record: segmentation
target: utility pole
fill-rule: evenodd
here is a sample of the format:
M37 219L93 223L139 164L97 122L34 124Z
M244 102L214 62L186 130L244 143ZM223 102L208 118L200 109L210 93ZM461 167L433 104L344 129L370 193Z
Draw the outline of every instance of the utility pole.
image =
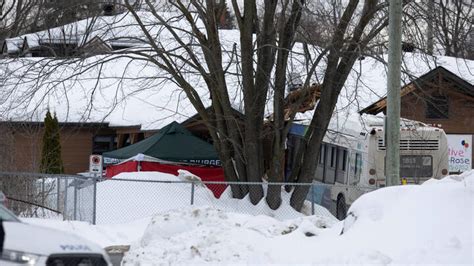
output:
M400 136L400 100L401 78L401 48L402 44L401 39L402 31L401 33L402 0L390 0L389 5L389 43L388 58L387 107L386 126L385 130L387 138L386 143L387 148L386 159L386 185L389 186L400 185L400 154L399 150Z
M427 26L427 50L428 54L433 55L434 45L434 40L433 33L434 13L433 15L434 9L434 0L424 0L427 1L428 12L427 16L428 21Z

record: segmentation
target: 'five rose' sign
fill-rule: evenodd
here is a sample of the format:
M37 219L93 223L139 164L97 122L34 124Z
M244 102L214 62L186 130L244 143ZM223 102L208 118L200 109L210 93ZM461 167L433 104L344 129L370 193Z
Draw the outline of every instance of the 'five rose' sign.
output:
M472 169L472 135L447 135L448 143L449 168L449 172L461 172L468 171Z

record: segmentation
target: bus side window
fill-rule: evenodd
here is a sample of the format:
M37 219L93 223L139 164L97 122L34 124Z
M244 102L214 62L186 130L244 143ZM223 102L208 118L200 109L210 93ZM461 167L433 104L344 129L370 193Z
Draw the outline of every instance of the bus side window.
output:
M325 144L321 144L319 158L319 164L324 164L325 158L325 154L326 148Z
M362 167L362 157L360 153L356 153L355 158L355 166L354 181L355 183L359 182L360 178L361 171Z
M348 150L344 149L341 156L342 156L342 157L340 161L340 170L345 171L346 171L347 155L347 151Z
M335 163L336 165L336 147L332 146L334 147L331 147L331 156L330 154L331 158L330 165L331 168L335 168L336 167Z
M338 147L337 150L337 158L336 162L337 166L336 177L336 182L343 184L347 183L346 182L346 173L347 153L347 149L340 147Z
M326 146L323 142L320 147L319 157L318 159L315 176L314 179L318 181L323 182L324 178L325 162L327 156L326 155Z

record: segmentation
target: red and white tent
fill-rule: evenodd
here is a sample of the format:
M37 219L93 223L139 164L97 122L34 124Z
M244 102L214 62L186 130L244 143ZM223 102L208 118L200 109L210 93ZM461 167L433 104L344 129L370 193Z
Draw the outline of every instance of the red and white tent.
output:
M135 156L115 165L110 165L106 167L106 178L112 178L116 175L125 172L154 171L171 174L177 176L179 175L178 170L185 170L199 177L203 181L225 181L223 168L219 167L200 166L192 164L184 164L162 160L141 154ZM205 184L213 193L216 198L219 198L228 185L220 184Z

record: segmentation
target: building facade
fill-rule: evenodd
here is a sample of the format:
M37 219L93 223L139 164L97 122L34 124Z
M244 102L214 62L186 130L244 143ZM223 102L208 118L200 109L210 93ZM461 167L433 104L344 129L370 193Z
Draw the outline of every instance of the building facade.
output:
M74 174L88 171L89 163L89 156L92 154L101 154L104 152L116 149L139 141L152 132L144 132L140 130L141 125L117 127L111 126L107 123L60 123L60 131L61 153L65 174ZM0 172L38 172L40 167L41 157L42 139L45 125L41 122L20 122L4 121L0 123L0 133L2 137L0 140Z
M448 136L450 167L451 172L465 171L473 168L474 155L471 148L474 134L474 97L474 86L443 67L438 67L434 69L401 88L401 117L408 119L419 121L424 123L443 128ZM382 112L386 114L386 98L383 98L360 111L360 113L377 114Z

